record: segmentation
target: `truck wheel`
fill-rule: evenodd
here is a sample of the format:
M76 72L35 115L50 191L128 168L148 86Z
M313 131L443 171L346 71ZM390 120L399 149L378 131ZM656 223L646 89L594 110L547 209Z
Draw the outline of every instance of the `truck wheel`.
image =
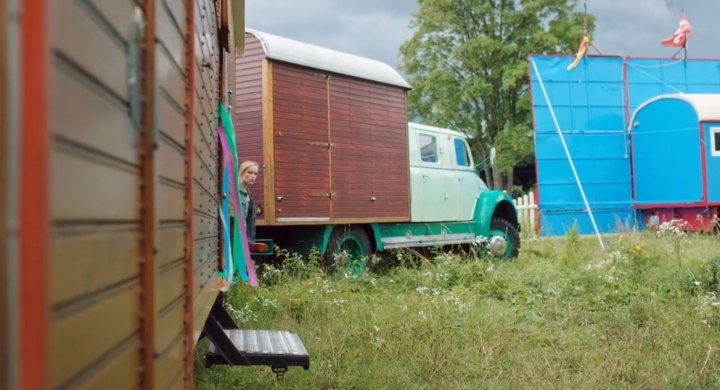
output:
M348 271L351 277L356 278L360 277L365 270L367 257L370 255L371 249L369 240L364 230L356 226L351 227L343 226L338 226L333 231L330 237L326 254L326 263L330 271L338 269Z
M488 249L491 255L503 259L517 258L520 244L519 234L515 226L505 219L499 218L492 218L490 228L490 235L488 245Z

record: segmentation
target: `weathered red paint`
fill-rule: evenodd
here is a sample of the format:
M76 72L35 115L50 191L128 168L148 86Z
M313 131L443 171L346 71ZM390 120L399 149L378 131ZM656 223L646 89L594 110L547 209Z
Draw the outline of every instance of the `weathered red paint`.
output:
M49 141L48 116L50 111L48 85L49 77L48 2L44 0L24 1L21 16L21 63L22 72L21 87L20 165L23 173L20 179L20 220L19 239L20 339L19 364L20 368L19 385L20 389L44 389L47 385L48 360L47 356L48 332L48 256L49 252L48 159Z

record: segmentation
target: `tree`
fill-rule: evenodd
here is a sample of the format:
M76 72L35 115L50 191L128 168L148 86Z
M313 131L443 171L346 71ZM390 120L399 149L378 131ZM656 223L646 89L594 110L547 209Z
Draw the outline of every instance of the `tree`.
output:
M574 53L584 33L583 13L577 12L577 0L419 0L419 10L413 17L410 25L416 29L413 36L401 46L402 67L413 88L409 95L409 114L427 123L463 131L472 136L471 146L477 161L488 161L492 146L496 148L497 158L493 164L484 166L491 187L510 190L512 186L512 170L514 166L532 159L533 149L529 87L528 55L534 53ZM588 30L592 31L593 19L588 17Z

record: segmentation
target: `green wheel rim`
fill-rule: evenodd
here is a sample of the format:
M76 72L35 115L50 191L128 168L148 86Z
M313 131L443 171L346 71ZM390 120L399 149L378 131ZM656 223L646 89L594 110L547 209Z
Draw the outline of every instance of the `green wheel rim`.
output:
M348 271L350 276L353 278L359 278L363 273L365 269L367 253L365 253L362 243L356 237L346 237L343 241L340 246L341 251L347 255L347 262L345 263L345 267Z

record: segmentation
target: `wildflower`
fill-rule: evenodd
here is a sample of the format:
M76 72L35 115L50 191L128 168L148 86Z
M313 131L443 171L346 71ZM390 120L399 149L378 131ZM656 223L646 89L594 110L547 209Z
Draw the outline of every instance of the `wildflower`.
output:
M638 244L636 246L635 244L634 250L637 252L642 252L643 248L642 245Z

